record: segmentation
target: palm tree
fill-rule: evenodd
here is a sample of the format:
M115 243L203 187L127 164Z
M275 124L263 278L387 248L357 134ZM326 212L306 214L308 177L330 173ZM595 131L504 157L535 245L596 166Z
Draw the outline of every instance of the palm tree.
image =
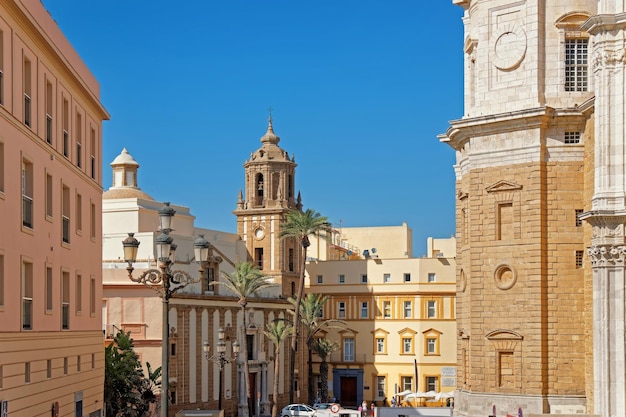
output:
M257 266L250 262L242 262L235 265L235 270L229 274L222 270L222 276L225 281L215 281L211 284L219 284L223 285L229 289L239 298L238 302L241 307L243 328L241 338L241 345L244 358L243 364L244 366L244 373L246 396L249 405L251 397L249 383L249 375L248 354L246 333L247 329L246 312L247 303L249 298L257 295L258 291L275 285L269 281L270 278L266 276L259 270Z
M277 398L278 400L279 372L280 372L278 359L280 352L280 347L286 338L293 333L293 327L284 320L277 319L271 322L266 325L266 331L263 332L275 346L274 353L274 369L273 392L272 417L277 417L278 411Z
M320 370L320 397L322 398L322 402L328 402L328 364L326 360L329 355L340 347L338 344L328 339L320 338L316 340L314 347L315 352L319 355L321 359Z
M326 217L321 215L312 209L308 209L304 212L297 210L291 210L287 212L285 220L281 227L280 238L293 238L301 245L301 251L300 280L295 305L299 306L303 297L305 276L305 272L307 249L310 245L309 236L314 234L326 238L330 238L331 226ZM290 382L289 397L290 403L293 403L295 375L295 360L297 344L297 339L299 335L300 319L300 310L296 307L294 317L294 336L291 341L290 364L289 370L290 374Z
M335 319L328 319L324 320L322 316L324 304L331 298L320 294L314 294L310 293L304 296L300 304L300 321L306 334L305 339L308 351L308 400L311 405L315 396L313 381L313 373L312 356L314 351L315 335L320 329L338 327L333 324L344 323L343 321ZM296 300L290 297L289 301L294 307L295 312Z

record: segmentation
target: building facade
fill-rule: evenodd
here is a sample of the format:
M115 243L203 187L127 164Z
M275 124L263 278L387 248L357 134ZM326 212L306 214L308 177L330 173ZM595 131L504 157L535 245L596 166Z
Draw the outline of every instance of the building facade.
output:
M626 413L626 397L624 349L624 220L626 187L623 174L626 133L624 129L624 3L599 0L551 1L453 0L464 9L465 94L463 118L454 121L441 139L456 151L458 312L458 390L455 413L464 416L509 413L555 414L570 413L620 417Z
M277 319L288 319L287 309L292 305L285 300L291 295L299 276L298 250L292 241L279 238L280 225L287 210L298 207L298 200L293 197L295 164L278 145L270 122L267 133L261 139L263 145L244 166L247 180L245 194L240 192L235 212L240 234L197 228L188 207L171 205L175 210L173 230L169 234L177 245L175 269L184 271L193 277L198 276L198 266L194 260L193 242L201 234L211 243L211 263L204 268L201 281L178 292L169 301L170 334L168 344L169 357L170 413L186 410L216 410L219 402L219 364L209 360L202 347L205 341L215 348L220 327L225 330L227 351L232 352L233 341L246 337L248 349L223 368L222 405L226 414L243 416L269 414L274 380L279 378L279 406L287 405L289 395L288 343L282 347L278 358L274 358L274 347L264 333L266 324ZM124 261L121 243L130 231L141 242L133 275L137 276L147 269L156 267L154 245L159 225L158 211L163 205L141 190L138 184L139 165L125 148L111 164L113 178L112 187L103 194L103 328L109 344L118 330L130 331L142 363L150 362L152 369L161 366L162 338L162 301L156 292L129 279ZM221 272L232 273L237 262L252 260L276 284L248 301L245 330L243 326L243 313L236 297L224 286L210 284L221 279ZM243 360L248 361L251 398L247 402ZM274 360L280 363L278 376L274 374Z
M455 238L444 239L429 239L429 254L422 258L388 258L376 256L354 260L311 261L307 263L308 291L329 297L324 307L323 318L341 320L343 324L321 329L315 336L332 340L339 348L326 359L329 364L329 395L345 406L358 406L363 402L389 405L396 394L407 391L412 392L423 391L448 392L456 390L456 329L455 310L456 285ZM382 233L380 238L384 239L386 228L372 227L369 234L374 241L383 242L375 237L377 229ZM389 246L380 244L380 253L390 253L399 243L395 241ZM425 405L426 397L406 401L407 405ZM320 359L316 354L314 371L318 381Z
M52 412L62 416L83 415L102 416L104 371L101 324L101 214L102 184L101 171L102 121L110 118L101 103L98 83L63 35L39 0L11 0L0 3L0 209L3 219L0 225L0 407L10 415L24 417L49 416Z

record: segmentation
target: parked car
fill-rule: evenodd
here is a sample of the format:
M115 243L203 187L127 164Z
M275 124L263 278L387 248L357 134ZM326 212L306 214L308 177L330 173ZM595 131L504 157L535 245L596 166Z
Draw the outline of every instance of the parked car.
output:
M331 407L325 409L321 409L315 410L314 417L361 417L361 413L357 410L343 408L336 404L331 404Z
M311 407L305 404L290 404L285 407L281 410L280 417L313 417L315 410Z
M317 410L322 409L329 409L333 403L315 403L314 405L313 403L313 408Z

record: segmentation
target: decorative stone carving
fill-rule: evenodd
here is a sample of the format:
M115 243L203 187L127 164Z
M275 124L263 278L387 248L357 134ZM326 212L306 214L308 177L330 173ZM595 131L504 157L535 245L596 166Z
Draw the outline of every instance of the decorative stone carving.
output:
M614 246L605 245L601 246L590 246L587 251L593 267L614 266L623 266L626 256L626 246Z
M494 274L494 280L496 287L502 290L508 290L512 288L515 284L517 280L517 276L516 272L510 265L506 264L501 264L496 267Z

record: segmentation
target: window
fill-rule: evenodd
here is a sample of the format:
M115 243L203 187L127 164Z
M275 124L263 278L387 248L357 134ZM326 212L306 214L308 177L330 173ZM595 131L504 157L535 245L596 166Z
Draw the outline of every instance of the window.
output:
M404 354L408 354L412 353L412 338L408 337L403 337L402 340L402 353Z
M566 39L565 44L565 91L587 91L588 85L587 79L588 77L588 39Z
M581 218L580 220L580 215L582 215L583 211L582 209L575 209L575 218L576 216L575 222L575 226L577 227L581 227L582 225L583 224Z
M33 297L33 263L23 261L22 266L22 330L32 330Z
M391 302L389 301L384 301L382 302L383 308L383 317L386 318L391 318Z
M70 243L70 190L68 186L63 186L62 189L62 239L63 243Z
M411 274L409 273L405 273L404 276L404 282L410 282L411 280Z
M22 225L28 228L33 228L33 167L32 163L23 160L22 165L22 200L23 204L22 217Z
M383 282L385 283L389 283L391 280L391 274L387 273L386 272L383 276Z
M355 342L354 338L350 337L343 339L343 358L344 362L353 362L355 359Z
M64 358L63 367L63 371L64 375L68 375L68 358L66 357Z
M289 248L288 255L288 270L292 272L294 271L294 250L293 248Z
M95 369L95 355L93 352L91 355L91 368L92 370Z
M51 145L53 141L53 86L50 80L46 79L45 101L46 111L46 142Z
M261 270L263 270L263 248L255 248L255 252L254 250L255 256L255 265Z
M69 330L69 321L70 313L69 315L70 307L70 277L69 272L64 271L62 274L62 285L61 289L62 299L62 309L61 307L62 315L62 330Z
M426 379L426 390L429 391L438 391L439 389L438 377L434 376L427 376Z
M515 216L513 210L513 204L510 202L502 202L497 204L497 229L496 231L498 240L506 240L513 239L514 221Z
M96 209L96 205L93 203L91 203L90 218L90 237L95 240L96 234L96 214L97 216Z
M360 318L367 319L369 316L368 302L361 302L360 305Z
M575 254L575 262L576 268L582 268L583 266L583 251L576 251Z
M46 312L51 312L53 309L53 271L51 267L46 267L46 289L45 287L46 294L45 303L45 308Z
M0 252L0 308L5 306L4 305L4 258L4 254Z
M565 132L564 135L564 143L567 144L579 144L581 135L580 132Z
M377 398L386 398L386 383L385 376L378 376L377 375L376 380Z
M366 284L368 281L367 276L366 274L362 274L361 277L361 282L362 284Z
M51 217L53 216L53 179L52 175L48 174L46 174L46 216L50 218Z
M80 168L82 167L82 129L83 131L82 124L82 116L79 112L76 115L76 129L74 134L76 141L76 166Z
M76 311L75 309L76 314L80 314L82 311L82 276L79 274L76 275L75 300L75 305Z
M410 376L402 376L401 379L401 383L402 389L403 391L407 391L407 390L412 392L413 391L412 386L412 377Z
M338 302L338 318L341 319L345 319L346 317L346 306L345 302Z
M69 157L69 131L68 133L69 125L69 104L68 100L64 98L62 105L62 123L63 131L62 148L62 152L65 157Z
M322 284L323 282L323 275L317 275L317 282L318 284Z
M379 354L385 353L385 339L382 337L378 337L375 339L376 345L376 353L381 353Z
M430 300L428 301L427 302L427 318L435 318L436 316L436 301Z
M31 61L25 57L23 64L23 80L24 110L24 124L29 127L31 127L32 121L31 117L32 117L31 105L32 83L31 77L32 75Z
M81 356L79 355L77 355L76 360L76 366L77 372L81 372Z
M206 270L207 274L206 280L205 291L210 292L214 292L214 288L215 284L212 283L215 282L215 273L216 269L214 265L210 265Z
M436 282L436 274L434 273L428 273L428 282Z
M82 195L78 193L76 195L76 230L78 233L82 232Z
M25 368L24 373L25 379L25 383L30 383L31 375L31 371L30 362L25 362Z
M95 158L96 152L96 133L95 129L91 128L90 153L90 171L91 177L92 179L96 179L96 156Z
M339 276L339 283L341 284L345 283L345 275L341 274Z
M412 302L410 301L404 301L403 304L403 314L404 318L411 318L412 316Z
M47 379L51 379L52 375L52 362L49 358L47 361L46 371L46 375Z
M429 354L436 354L438 353L437 346L437 338L431 337L427 337L426 340L426 353Z
M4 41L4 35L2 31L0 29L0 105L4 103L3 96L4 98L4 91L3 84L4 82L3 75L4 61L3 63Z
M4 143L0 141L0 193L4 193L4 173L5 168L4 147Z

